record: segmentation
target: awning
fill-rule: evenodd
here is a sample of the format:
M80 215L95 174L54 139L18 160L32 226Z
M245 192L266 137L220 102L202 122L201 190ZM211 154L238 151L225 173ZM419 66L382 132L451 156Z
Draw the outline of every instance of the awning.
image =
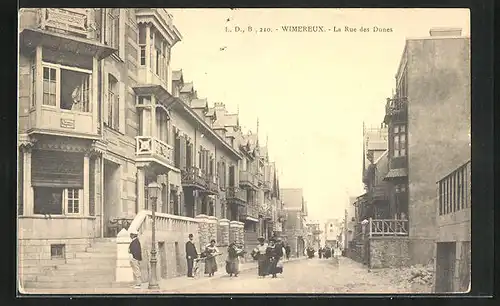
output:
M249 217L247 215L246 220L255 222L259 222L259 220L255 218Z
M384 180L389 180L394 178L405 177L408 175L407 170L406 168L400 168L398 169L390 169L389 173L384 177Z
M65 51L73 53L96 57L100 60L109 56L118 50L94 40L68 35L40 29L26 28L20 34L20 43L29 48L34 48L39 45L50 49L56 49L61 51Z

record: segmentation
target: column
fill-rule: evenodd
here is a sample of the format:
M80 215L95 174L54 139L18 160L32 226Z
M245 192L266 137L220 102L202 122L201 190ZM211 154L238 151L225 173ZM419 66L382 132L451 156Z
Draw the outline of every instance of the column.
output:
M238 234L239 222L237 221L230 221L229 224L229 243L234 242L238 242L239 240L239 232Z
M230 221L227 219L222 219L220 220L219 221L219 227L220 235L218 238L221 246L222 245L229 245L230 241L230 237L229 232Z
M83 186L83 207L82 212L85 217L89 214L89 178L90 173L89 169L90 157L89 153L84 154L83 169L83 181L84 179Z
M150 84L151 82L151 73L150 68L151 66L150 55L152 51L150 47L150 36L151 28L150 26L146 26L146 47L145 45L146 53L145 51L146 57L145 61L146 67L145 72L146 80L146 84Z
M33 215L34 211L34 205L33 200L34 202L33 190L31 182L31 148L24 148L23 157L23 200L24 210L23 214L28 216Z
M145 196L144 192L145 180L145 171L143 167L138 167L137 170L137 204L138 202L137 212L144 210L145 206L144 198Z
M92 86L91 98L89 102L89 107L91 108L92 118L92 132L96 134L98 133L98 98L97 100L98 94L99 85L98 80L98 69L99 63L96 57L93 57L93 62L91 82L92 82L91 86Z
M36 97L36 106L35 104L36 112L36 124L39 125L42 119L42 111L41 111L43 100L43 78L42 55L42 48L39 44L36 48L35 60L36 72L36 91L35 89ZM30 121L32 128L34 124Z

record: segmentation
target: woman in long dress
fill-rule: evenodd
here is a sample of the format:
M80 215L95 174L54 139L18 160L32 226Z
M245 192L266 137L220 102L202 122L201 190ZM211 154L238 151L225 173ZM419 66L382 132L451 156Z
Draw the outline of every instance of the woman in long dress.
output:
M205 249L206 256L205 261L205 274L208 274L209 277L213 276L217 269L216 257L219 253L219 251L215 245L216 241L212 239Z
M266 250L266 255L268 259L268 274L272 274L272 278L276 278L277 269L277 264L280 257L281 249L281 245L278 249L275 244L275 239L271 239L269 244Z
M258 238L259 244L253 251L252 257L258 261L258 273L259 277L263 278L267 275L268 269L268 258L266 255L266 251L268 246L265 242L265 240L262 236Z
M228 255L226 261L226 271L232 278L232 276L237 277L239 273L239 258L243 253L243 249L234 242L232 242L228 247Z

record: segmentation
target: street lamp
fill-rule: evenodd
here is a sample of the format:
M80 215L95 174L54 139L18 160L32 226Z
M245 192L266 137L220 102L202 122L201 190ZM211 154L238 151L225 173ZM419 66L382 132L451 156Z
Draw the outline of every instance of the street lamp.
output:
M149 196L152 201L152 245L150 263L151 267L151 271L150 280L148 288L151 289L159 289L157 277L157 259L156 254L157 256L155 236L156 228L156 223L155 214L157 203L158 193L159 195L161 186L156 182L151 182L148 186L148 192Z

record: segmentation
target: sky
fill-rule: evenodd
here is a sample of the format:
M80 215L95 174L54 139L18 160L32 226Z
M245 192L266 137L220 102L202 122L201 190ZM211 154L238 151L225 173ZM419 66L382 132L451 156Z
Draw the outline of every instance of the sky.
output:
M404 47L406 37L427 37L432 27L462 27L462 35L470 34L469 9L216 9L167 9L173 16L173 22L184 38L172 48L172 70L183 69L184 81L193 81L199 97L208 99L210 106L215 102L224 102L229 111L234 113L239 109L240 123L245 130L251 129L255 134L259 120L259 142L264 145L268 136L269 157L278 164L281 188L303 188L310 219L322 222L329 218L343 217L349 196L357 196L363 193L362 176L362 125L379 126L383 118L386 98L391 95L395 87L395 76ZM283 32L283 26L323 26L326 32ZM391 32L374 32L374 28L392 28ZM345 32L345 26L356 28L357 32ZM360 27L370 28L370 32L359 32ZM333 32L333 27L342 28L342 32Z

